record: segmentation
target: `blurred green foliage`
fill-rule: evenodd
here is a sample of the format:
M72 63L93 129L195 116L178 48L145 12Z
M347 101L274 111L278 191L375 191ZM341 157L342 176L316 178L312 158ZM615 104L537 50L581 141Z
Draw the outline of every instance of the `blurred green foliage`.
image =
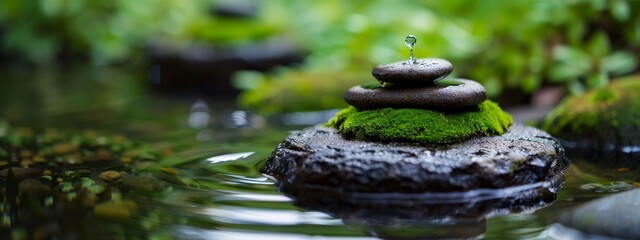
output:
M317 99L332 98L341 99L344 91L355 83L374 81L370 73L374 65L408 59L408 50L402 41L406 35L413 34L419 38L414 50L417 58L434 57L446 58L454 64L454 75L479 81L487 88L490 97L496 97L506 90L516 90L528 95L544 85L555 84L565 85L572 93L579 94L585 89L606 85L610 77L626 74L637 69L640 47L640 1L605 0L511 1L337 1L283 1L270 1L267 21L273 21L275 25L287 24L287 34L311 51L303 66L268 74L252 85L242 85L249 91L239 99L242 105L270 112L319 109L330 107ZM246 76L256 80L256 74L240 74L236 80L247 82ZM316 87L311 95L303 88L309 84ZM345 80L346 75L358 79ZM343 107L343 102L331 107Z
M490 97L496 97L507 90L530 94L544 85L564 85L573 93L579 94L586 89L607 85L609 78L637 71L640 47L640 0L577 0L467 1L461 0L439 1L393 1L389 0L359 1L326 0L315 1L275 0L270 1L180 0L97 1L81 0L56 0L38 1L0 0L0 22L2 51L35 62L53 62L61 57L88 58L98 64L140 60L146 48L159 42L163 46L185 46L193 42L203 42L240 47L244 44L275 36L283 37L310 53L301 66L280 69L266 74L251 72L236 75L236 85L247 91L240 98L241 105L269 112L294 111L343 107L342 93L352 85L373 80L370 71L374 65L408 59L408 50L402 41L406 35L413 34L419 38L414 50L418 58L435 57L445 58L454 63L454 75L479 81L487 88ZM222 6L255 6L253 17L230 17L211 14L211 8Z
M125 0L103 1L81 0L54 0L40 1L4 0L0 3L0 27L4 33L2 50L12 53L27 61L39 63L50 63L61 57L83 58L88 57L93 63L102 64L139 60L146 47L157 42L168 43L178 46L186 45L194 41L212 42L217 44L240 43L269 36L276 30L272 27L262 24L256 19L230 19L209 14L212 8L222 1L194 0L190 1L172 0L143 0L129 1Z

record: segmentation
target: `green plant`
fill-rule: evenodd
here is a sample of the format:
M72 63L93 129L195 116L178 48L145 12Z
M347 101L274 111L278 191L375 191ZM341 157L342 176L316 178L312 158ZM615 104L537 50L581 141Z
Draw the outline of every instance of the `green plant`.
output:
M73 60L88 58L94 63L103 64L141 61L145 48L158 42L168 42L174 46L180 47L195 41L209 42L223 45L228 44L240 44L273 35L278 29L274 26L266 25L256 19L237 19L213 16L207 12L220 1L200 0L191 1L169 0L151 0L129 1L124 0L106 1L74 0L23 1L19 0L5 0L0 2L0 28L4 33L2 50L18 56L15 58L38 63L50 63L60 58L69 57Z
M376 64L408 59L408 50L402 41L407 34L413 34L419 38L414 50L417 57L437 57L449 59L454 65L454 75L479 81L486 87L490 97L496 97L508 89L530 94L544 85L563 85L578 95L582 90L608 84L608 78L630 73L637 69L640 45L640 1L605 0L517 1L487 1L471 2L459 0L447 1L404 1L400 2L382 1L326 1L316 2L283 0L272 1L265 14L273 25L289 24L284 33L308 49L310 53L303 67L269 74L259 86L244 86L249 92L240 98L240 103L252 108L260 104L267 108L287 101L277 100L277 96L285 96L305 100L304 94L296 91L297 85L312 80L317 72L326 72L326 80L335 86L324 91L319 89L313 93L318 97L333 96L333 88L343 93L353 82L362 83L375 80L368 74ZM296 107L279 107L283 109L297 111L327 108L310 100L307 104L295 103ZM335 81L345 76L358 77L350 81ZM286 77L294 70L299 79ZM259 97L263 92L268 92L270 97ZM274 85L273 89L265 90L269 84Z

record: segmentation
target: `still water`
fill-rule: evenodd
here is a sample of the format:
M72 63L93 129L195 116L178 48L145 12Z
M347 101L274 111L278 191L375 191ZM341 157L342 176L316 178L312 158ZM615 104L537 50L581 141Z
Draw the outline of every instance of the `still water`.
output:
M637 164L625 154L582 154L590 158L581 158L579 153L569 152L572 164L565 176L564 187L558 190L555 202L513 212L504 209L488 212L486 217L468 216L457 218L430 216L428 211L419 218L404 219L395 215L396 207L379 207L375 211L385 213L372 218L363 217L368 210L356 209L338 215L333 212L307 208L278 192L272 180L260 174L259 169L276 145L291 132L332 114L331 112L306 115L300 113L267 118L235 107L232 101L214 100L215 96L194 94L178 96L170 94L160 94L149 89L144 72L137 73L120 69L92 68L38 69L19 68L3 70L0 85L0 121L6 125L40 131L47 129L73 133L90 130L106 135L121 134L166 153L155 163L174 172L178 179L159 194L140 196L121 196L135 200L139 211L131 216L119 219L106 219L92 215L90 211L77 219L69 219L59 215L53 219L32 219L37 231L54 231L60 239L82 239L88 236L97 239L376 239L450 238L483 239L552 239L558 229L554 225L555 219L564 211L580 203L637 186ZM1 227L3 235L18 239L36 235L18 223ZM74 226L73 221L84 222Z

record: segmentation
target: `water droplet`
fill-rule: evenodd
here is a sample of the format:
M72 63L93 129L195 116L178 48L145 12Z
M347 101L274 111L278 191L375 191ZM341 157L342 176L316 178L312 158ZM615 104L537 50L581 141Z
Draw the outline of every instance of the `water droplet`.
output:
M409 47L410 51L410 59L409 63L411 64L415 64L416 63L416 59L413 54L413 47L417 42L417 38L413 35L407 35L405 39L405 44Z
M413 35L407 35L405 39L405 43L409 48L413 48L413 47L417 41L417 38Z

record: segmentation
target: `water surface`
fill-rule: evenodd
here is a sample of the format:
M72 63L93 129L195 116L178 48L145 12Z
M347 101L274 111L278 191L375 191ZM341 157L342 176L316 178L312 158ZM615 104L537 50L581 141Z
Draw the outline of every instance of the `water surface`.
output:
M496 212L484 218L472 218L467 221L444 219L379 219L337 218L326 212L309 210L295 204L292 199L278 192L272 180L260 174L259 169L276 145L292 131L303 128L299 125L289 125L292 114L281 118L267 118L235 107L232 101L211 100L211 96L196 94L185 96L171 96L155 93L147 88L146 73L120 69L83 68L4 69L0 92L0 120L12 127L24 127L40 131L53 128L65 132L92 130L104 134L124 134L129 138L148 143L155 148L167 152L157 164L175 169L183 184L172 184L165 192L143 198L133 196L140 210L138 215L122 220L97 219L91 224L78 225L78 231L100 233L109 232L109 238L214 239L369 239L386 238L405 239L432 236L467 237L491 239L550 239L549 229L560 213L578 204L619 191L635 188L638 174L637 165L629 154L607 154L599 155L570 153L572 164L566 174L564 187L559 190L555 202L538 209L518 213ZM3 228L3 233L12 232L13 236L23 236L27 233L18 225ZM305 124L314 121L298 114ZM382 211L392 213L397 209L391 207ZM314 114L321 118L328 114Z

